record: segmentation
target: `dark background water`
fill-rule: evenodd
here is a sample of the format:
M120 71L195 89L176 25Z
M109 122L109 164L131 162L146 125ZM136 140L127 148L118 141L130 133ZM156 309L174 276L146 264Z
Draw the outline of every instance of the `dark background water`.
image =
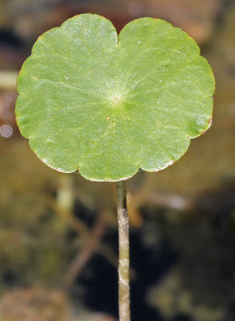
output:
M205 135L193 140L187 153L171 167L158 173L139 173L128 182L128 201L131 229L131 272L132 320L156 320L228 321L235 320L235 293L234 289L235 251L235 112L235 1L198 0L144 1L119 0L75 1L70 0L16 1L0 1L0 72L0 106L0 304L3 308L3 321L10 320L11 307L21 307L25 314L53 310L55 320L109 320L108 314L117 319L117 234L115 212L115 184L87 182L78 174L67 175L53 171L40 162L29 148L27 140L21 137L15 124L14 107L16 97L15 78L24 60L30 53L32 45L40 34L76 14L87 12L98 13L110 19L119 31L129 21L142 16L162 18L187 31L198 43L213 69L217 84L212 128ZM72 278L71 271L76 256L82 263ZM54 299L48 306L41 298L47 296ZM44 314L39 317L41 321L52 320ZM27 318L19 314L18 319L23 321ZM98 247L92 246L94 238ZM81 258L85 252L86 260ZM99 230L99 236L93 231Z

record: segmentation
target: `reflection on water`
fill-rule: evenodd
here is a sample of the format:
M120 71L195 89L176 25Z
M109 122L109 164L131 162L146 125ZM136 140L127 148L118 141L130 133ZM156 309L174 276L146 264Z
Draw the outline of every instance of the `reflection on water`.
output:
M4 126L3 124L0 128L0 133L2 137L7 138L11 137L13 133L13 128L9 125L4 124Z

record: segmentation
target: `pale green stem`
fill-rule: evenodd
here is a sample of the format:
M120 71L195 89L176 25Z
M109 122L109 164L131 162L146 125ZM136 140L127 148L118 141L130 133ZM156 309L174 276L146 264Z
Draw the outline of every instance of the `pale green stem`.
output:
M119 321L130 321L130 297L129 274L129 220L127 212L126 199L126 181L120 181L116 183L117 187L117 212L118 218L119 240L119 265L118 269L119 279Z

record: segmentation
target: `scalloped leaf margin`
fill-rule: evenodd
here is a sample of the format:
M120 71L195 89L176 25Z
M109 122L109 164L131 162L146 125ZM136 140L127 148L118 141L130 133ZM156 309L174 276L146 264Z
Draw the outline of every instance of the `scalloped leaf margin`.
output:
M61 27L51 29L38 38L33 47L32 54L23 64L17 83L18 96L16 104L17 123L23 136L29 139L30 147L45 164L61 172L69 173L78 170L82 176L89 180L98 181L118 181L132 177L140 168L150 172L159 171L171 165L185 153L189 146L191 138L197 137L206 131L211 125L215 82L212 70L206 59L201 56L199 48L194 40L186 33L163 20L150 18L140 18L129 23L123 28L118 37L116 30L110 21L98 15L82 14L66 20Z

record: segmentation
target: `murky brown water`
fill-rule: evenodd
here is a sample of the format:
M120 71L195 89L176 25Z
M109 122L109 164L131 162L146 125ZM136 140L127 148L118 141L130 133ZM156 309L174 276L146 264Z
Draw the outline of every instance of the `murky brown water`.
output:
M52 170L38 160L30 149L26 140L17 135L8 138L0 137L0 279L11 279L18 284L25 286L31 286L36 284L53 285L62 279L69 266L71 259L77 248L81 248L87 235L80 237L74 238L68 242L67 235L73 231L71 216L72 205L75 201L90 211L107 211L107 226L115 226L115 184L92 183L85 180L77 174L65 175ZM192 141L188 151L177 163L165 170L157 173L139 173L129 181L129 191L134 194L130 204L130 208L136 207L131 203L136 196L154 194L158 200L159 195L179 196L191 203L200 193L218 187L224 180L235 178L235 9L235 5L228 13L224 22L221 26L217 26L211 39L202 49L202 54L206 57L213 68L217 84L216 88L213 124L206 134ZM141 226L144 221L141 216L132 218L132 226ZM171 235L173 240L178 234L183 232L180 228ZM209 319L198 318L194 320L208 321ZM62 200L57 195L66 195ZM219 321L216 316L210 320ZM157 304L165 304L156 299Z

